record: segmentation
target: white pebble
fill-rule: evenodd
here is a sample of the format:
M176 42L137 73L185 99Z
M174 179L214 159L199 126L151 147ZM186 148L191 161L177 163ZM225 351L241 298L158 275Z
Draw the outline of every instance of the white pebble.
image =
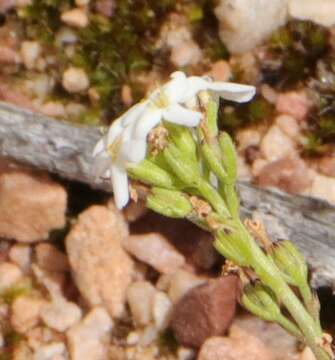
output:
M79 28L83 28L87 26L89 22L89 20L87 14L85 10L81 8L74 8L63 13L62 12L61 19L67 25Z
M171 301L167 295L163 292L157 292L154 297L153 304L153 316L155 323L156 327L160 330L164 330L168 325L172 311L173 307L173 305Z
M18 266L8 262L3 262L5 263L0 264L0 292L4 291L10 288L11 287L22 278L22 272Z
M62 85L68 92L72 93L76 93L81 92L85 90L89 87L89 81L88 77L86 73L83 69L74 67L69 67L63 74Z
M21 46L21 54L24 64L25 65L27 69L34 69L36 65L37 60L39 57L41 53L41 47L39 43L35 41L24 41Z

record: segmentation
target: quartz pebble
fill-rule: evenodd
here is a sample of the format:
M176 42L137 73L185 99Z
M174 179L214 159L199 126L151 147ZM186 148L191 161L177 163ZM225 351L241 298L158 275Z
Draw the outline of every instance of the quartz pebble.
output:
M43 269L48 271L55 272L65 272L69 270L69 265L68 260L65 254L60 251L55 247L49 243L43 243L37 245L35 249L36 255L36 261L38 266Z
M301 92L291 91L292 92L283 93L279 94L276 104L276 108L279 113L291 115L296 119L300 121L305 120L309 111L311 104L305 93Z
M84 69L75 67L68 67L63 74L62 80L62 84L65 89L66 90L70 93L78 93L87 90L89 86L89 80L87 75Z
M61 16L61 20L67 25L72 26L78 28L82 28L86 27L89 23L88 15L87 14L85 9L80 8L76 8L63 12Z
M107 352L108 348L106 340L108 340L108 335L113 327L113 323L107 311L100 307L98 307L91 310L80 323L73 326L67 333L67 338L71 360L81 360L85 359L94 360L100 360L108 358Z
M40 347L34 354L33 360L55 360L66 359L63 357L58 357L61 356L65 353L66 347L65 349L65 344L61 342L57 342L59 343L51 343Z
M169 323L171 316L173 308L173 304L165 292L157 291L154 296L152 310L154 322L156 326L157 329L162 330L166 329Z
M128 252L139 260L150 265L161 273L170 274L174 272L179 268L184 265L185 261L184 256L177 251L161 233L150 233L142 235L131 235L123 240L123 246Z
M4 262L0 264L0 292L3 292L7 290L13 286L21 279L22 279L23 274L21 270L18 266L13 264L9 262Z
M27 69L34 69L36 65L37 60L41 54L41 47L39 43L35 41L24 41L21 46L21 54L23 62Z
M31 267L32 255L32 250L30 246L28 245L21 244L17 244L12 246L9 252L9 259L14 263L20 267L23 272L27 272L30 268Z
M101 305L105 307L113 317L120 317L124 313L125 307L127 289L132 280L134 262L120 245L128 235L128 227L121 213L114 207L110 206L109 208L102 206L92 206L80 214L76 223L72 228L66 238L66 247L71 269L74 277L74 280L82 296L91 307Z
M228 48L231 53L236 54L244 53L253 49L273 33L276 29L285 24L288 18L287 13L287 0L272 0L271 3L266 0L220 0L215 10L215 14L219 21L220 31L219 33L222 41Z

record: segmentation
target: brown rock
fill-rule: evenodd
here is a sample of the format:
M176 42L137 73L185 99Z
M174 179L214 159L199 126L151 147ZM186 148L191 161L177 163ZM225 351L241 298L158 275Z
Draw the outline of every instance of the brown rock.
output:
M212 337L205 342L201 348L198 356L198 360L221 360L225 359L234 360L275 360L274 356L266 346L257 338L242 330L235 329L232 333L230 337Z
M81 294L91 307L101 305L107 309L112 316L119 317L123 314L126 298L126 291L132 279L133 265L133 261L123 249L121 243L128 234L128 227L120 212L110 206L110 209L103 206L92 206L80 215L77 222L71 230L66 239L66 247L75 282Z
M37 245L35 249L36 253L36 261L39 267L45 270L55 272L64 272L69 270L68 260L65 254L60 251L52 245L48 243L43 243L38 245Z
M158 233L150 233L142 235L131 235L123 240L123 247L131 254L141 261L150 265L161 273L170 274L174 272L179 268L184 265L185 261L184 256L179 253L168 241L164 236Z
M34 173L30 171L17 168L5 168L0 170L0 237L12 239L22 242L33 242L46 239L50 231L64 227L66 221L65 216L67 197L66 193L63 187L51 180L45 175Z
M311 106L311 104L309 100L304 92L297 92L293 91L291 92L283 93L279 95L277 99L276 108L279 113L287 114L292 116L298 120L304 120L306 117Z
M262 167L255 180L258 185L265 187L276 187L291 193L301 193L311 186L313 179L312 175L304 161L296 155L289 155Z
M178 302L173 311L171 325L178 342L185 346L200 347L207 338L214 336L221 335L227 330L231 323L235 313L238 279L234 276L229 276L210 281L191 290Z

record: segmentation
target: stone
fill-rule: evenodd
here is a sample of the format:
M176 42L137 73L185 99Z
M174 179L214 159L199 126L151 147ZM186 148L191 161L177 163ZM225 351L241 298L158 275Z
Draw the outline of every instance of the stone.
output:
M60 332L65 332L69 328L75 324L81 319L82 315L82 311L77 304L71 302L59 297L59 298L52 301L45 305L41 313L41 317L44 323L49 327Z
M146 281L137 281L130 285L127 291L127 299L130 309L131 313L136 324L140 326L144 326L149 324L153 320L152 311L153 303L156 290L150 282Z
M212 64L209 74L215 81L229 81L232 76L232 72L230 66L228 62L224 60L220 60Z
M5 291L9 289L13 286L20 280L22 279L23 274L21 270L18 266L13 264L9 262L4 262L0 264L0 293Z
M159 291L157 291L154 296L153 301L153 305L152 310L154 322L157 329L161 330L165 330L167 327L169 323L171 316L173 308L173 306L172 302L165 292Z
M183 266L185 262L184 256L177 251L161 233L149 233L141 235L131 235L123 240L123 247L132 255L144 263L148 264L161 273L170 274L175 272L179 268Z
M247 128L239 130L238 130L236 134L237 147L239 151L243 151L249 147L251 146L255 147L259 146L261 139L261 134L259 130L255 128Z
M12 167L0 171L0 237L16 240L20 242L29 243L44 240L48 237L50 231L63 228L66 223L66 219L65 215L67 204L67 194L63 187L52 180L46 175L33 172L22 168Z
M89 19L86 10L82 8L73 8L75 9L68 10L62 13L61 16L61 20L67 25L77 28L85 28L89 23Z
M26 68L30 70L35 68L37 60L40 57L42 49L39 43L35 41L23 41L21 47L21 55L23 62L26 67Z
M289 14L294 18L301 20L307 20L312 21L318 24L323 26L328 27L335 25L335 5L334 1L330 0L289 0Z
M21 57L19 53L14 49L8 46L2 46L0 49L0 63L6 65L11 65L20 64L21 62Z
M169 278L169 284L167 285L168 295L172 302L175 304L189 291L193 288L206 282L206 279L200 277L185 270L179 270Z
M316 174L316 175L313 182L308 194L311 196L319 198L327 201L333 204L335 204L335 179L330 177L325 176L318 174Z
M181 346L181 347L178 348L177 353L177 359L180 360L191 360L195 359L195 350L190 348L186 348Z
M312 185L313 181L313 173L310 172L305 162L295 154L289 155L263 166L256 176L255 181L259 186L266 187L274 187L290 193L302 193Z
M68 67L64 72L62 78L62 85L66 91L67 90L70 93L79 93L84 91L88 89L89 85L89 79L84 69L76 67Z
M295 152L295 144L292 139L287 136L278 126L274 125L269 128L269 129L261 141L260 148L261 151L267 160L271 161L275 161L279 159L288 154L291 154Z
M56 343L52 343L42 346L34 353L33 360L56 360L54 359L60 360L59 356L61 356L65 353L66 349L65 344L62 342L58 342ZM64 357L61 358L65 359Z
M310 348L306 347L301 354L299 358L299 360L316 360L316 359L313 353Z
M318 168L320 172L324 175L331 177L335 177L335 154L334 154L330 156L326 156L322 158L318 162Z
M247 52L259 45L277 29L286 23L288 18L287 13L287 0L272 0L271 3L266 0L220 0L215 10L215 14L219 21L220 30L219 34L221 39L232 54L239 54Z
M26 272L30 270L32 259L32 249L29 245L21 244L16 244L11 247L9 253L9 258L14 264L18 265L23 272Z
M113 327L113 323L107 311L100 307L98 307L91 310L79 324L77 324L67 331L67 336L68 346L71 360L81 360L85 359L96 360L104 360L108 358L108 345L107 341L110 333Z
M128 235L128 227L121 213L115 207L98 206L92 206L79 215L77 223L72 228L65 240L67 252L74 280L81 294L88 304L92 307L100 305L106 308L113 317L120 317L124 313L126 298L126 291L132 280L133 268L133 261L120 245Z
M275 120L276 125L288 136L292 139L294 140L298 139L301 130L298 121L293 116L289 115L279 115Z
M201 347L197 360L221 360L225 359L234 360L275 360L275 358L271 352L259 339L252 335L241 330L234 330L228 339L228 337L211 337Z
M95 6L97 12L107 17L112 17L114 13L116 6L116 1L114 0L97 0Z
M64 272L69 271L69 265L68 260L66 255L60 251L54 246L49 243L42 243L37 245L35 249L36 257L36 262L39 267L45 270L53 272Z
M29 296L24 295L16 298L13 303L11 309L11 317L10 319L12 327L16 331L20 333L26 333L30 329L34 327L39 323L40 319L40 315L44 305L45 305L45 301L40 298Z
M185 346L196 347L200 347L207 338L224 334L229 327L235 314L238 291L238 279L234 276L228 276L212 280L191 290L176 304L172 314L171 323L171 327L178 342Z
M7 13L10 10L15 7L17 0L0 0L0 13L3 14Z
M276 105L276 109L279 113L283 114L287 114L293 116L296 120L301 121L305 120L307 116L311 106L312 105L305 92L289 91L291 92L283 93L279 94L277 100Z

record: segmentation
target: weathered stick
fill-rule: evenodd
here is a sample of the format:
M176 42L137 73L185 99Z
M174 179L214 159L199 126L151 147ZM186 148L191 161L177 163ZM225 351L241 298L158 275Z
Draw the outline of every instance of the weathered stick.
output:
M92 159L91 154L93 148L100 135L99 129L93 127L77 126L45 117L4 103L0 103L0 156L4 156L40 169L44 169L68 179L84 182L93 187L111 191L110 183L100 183L90 171ZM314 286L330 286L335 289L335 207L323 201L299 196L292 196L278 191L259 189L247 183L240 182L239 187L242 203L242 212L244 216L253 217L263 220L272 239L288 238L295 242L305 254L311 267Z

